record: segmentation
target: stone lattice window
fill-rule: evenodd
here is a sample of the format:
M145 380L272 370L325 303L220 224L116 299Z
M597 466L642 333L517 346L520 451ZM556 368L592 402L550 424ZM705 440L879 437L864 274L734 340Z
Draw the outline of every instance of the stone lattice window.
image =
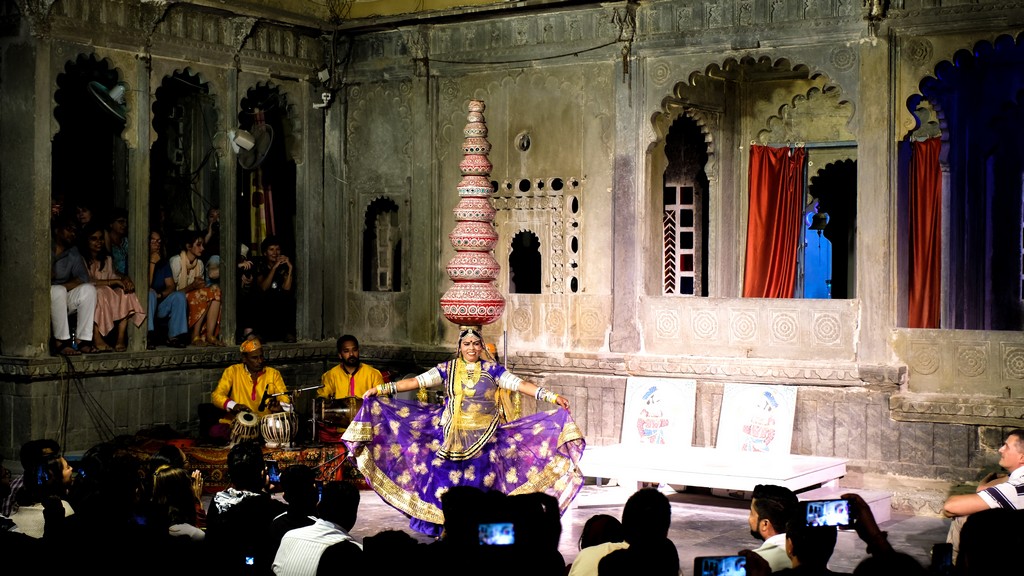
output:
M697 229L698 215L700 207L695 201L694 187L690 186L665 186L664 191L663 210L663 257L664 261L663 292L669 294L693 295L700 294L701 274L696 264L700 251L698 245L700 235Z

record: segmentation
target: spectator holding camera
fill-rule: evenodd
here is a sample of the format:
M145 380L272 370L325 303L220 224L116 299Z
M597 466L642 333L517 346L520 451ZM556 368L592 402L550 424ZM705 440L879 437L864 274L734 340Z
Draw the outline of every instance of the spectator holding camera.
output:
M228 488L215 494L207 514L207 534L206 541L216 568L210 573L231 574L253 573L268 575L273 558L269 555L270 545L270 527L274 518L286 510L286 505L272 498L266 489L268 480L265 460L259 441L244 441L232 447L228 455L228 472L231 484Z

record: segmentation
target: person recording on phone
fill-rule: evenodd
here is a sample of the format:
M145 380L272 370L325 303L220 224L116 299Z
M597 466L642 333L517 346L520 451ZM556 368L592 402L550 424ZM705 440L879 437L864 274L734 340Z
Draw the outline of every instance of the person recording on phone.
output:
M1003 444L999 450L999 466L1006 470L1008 475L989 478L978 486L974 494L954 495L947 499L943 508L943 515L953 519L947 537L947 542L953 544L953 559L955 563L959 552L960 532L969 515L989 509L1002 508L1017 510L1024 508L1024 429L1015 429L1008 433Z
M763 540L763 544L753 551L767 561L773 572L792 567L791 561L786 552L786 537L785 530L789 518L795 514L799 502L794 492L782 486L772 485L756 485L753 493L748 520L750 531L753 537Z
M217 386L211 394L212 404L228 412L220 421L220 430L210 432L211 437L225 438L229 436L230 426L237 414L244 411L253 412L262 418L270 414L284 411L289 412L293 409L280 371L266 365L262 342L258 337L243 341L240 347L241 363L230 366L225 369Z
M288 509L285 504L271 497L267 489L268 482L266 465L260 444L255 441L244 441L233 446L228 454L228 473L231 484L228 488L213 495L207 515L207 528L206 543L216 569L210 572L221 574L268 574L273 560L270 529L273 519Z

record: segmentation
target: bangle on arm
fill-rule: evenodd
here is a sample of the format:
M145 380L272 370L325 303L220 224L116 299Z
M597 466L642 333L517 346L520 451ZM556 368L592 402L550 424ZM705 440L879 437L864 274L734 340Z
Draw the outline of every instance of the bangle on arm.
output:
M537 390L535 394L536 399L551 403L557 403L558 395L552 391L546 389L542 387L537 387Z

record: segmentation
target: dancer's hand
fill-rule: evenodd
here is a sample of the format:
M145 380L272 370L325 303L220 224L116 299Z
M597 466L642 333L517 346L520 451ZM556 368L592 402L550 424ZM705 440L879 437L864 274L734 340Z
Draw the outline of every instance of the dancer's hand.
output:
M363 397L364 399L368 398L372 396L378 395L378 389L375 387L371 387L364 393Z
M563 396L559 395L556 399L555 403L560 407L564 409L568 412L570 412L570 404L567 398Z

